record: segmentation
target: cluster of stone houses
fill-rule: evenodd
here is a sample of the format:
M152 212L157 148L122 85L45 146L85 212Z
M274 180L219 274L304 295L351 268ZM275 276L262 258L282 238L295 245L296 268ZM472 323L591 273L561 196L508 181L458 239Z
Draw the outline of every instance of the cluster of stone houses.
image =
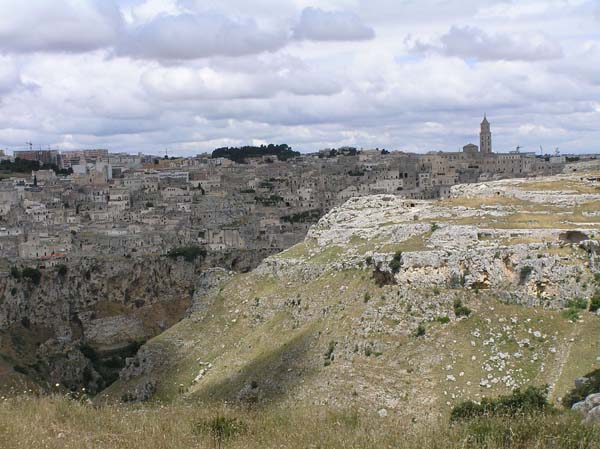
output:
M69 176L58 176L51 170L41 170L24 177L13 177L0 181L0 258L33 260L49 265L73 258L90 256L103 257L163 254L175 246L200 245L215 252L236 249L280 251L303 239L309 227L324 213L352 197L374 194L394 194L417 199L439 198L448 195L451 185L497 178L553 174L562 170L563 162L521 153L492 153L489 123L484 119L481 141L485 148L469 144L460 152L437 152L424 155L374 150L310 154L282 162L271 156L253 159L244 164L205 155L189 158L158 158L154 156L115 154L100 150L87 150L59 156L73 171ZM59 157L54 154L42 157L50 159Z

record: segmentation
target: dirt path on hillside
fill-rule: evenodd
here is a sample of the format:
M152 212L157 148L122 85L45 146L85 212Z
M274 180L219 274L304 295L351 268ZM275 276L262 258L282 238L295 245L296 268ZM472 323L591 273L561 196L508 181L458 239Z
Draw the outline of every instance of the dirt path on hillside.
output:
M552 380L548 382L550 390L549 393L549 398L551 401L555 399L555 386L559 381L563 373L565 365L569 360L571 350L576 343L577 345L578 337L580 336L581 330L584 327L576 325L574 329L571 333L566 342L567 346L566 350L560 351L559 356L559 362L556 367L552 376L549 376L549 380Z

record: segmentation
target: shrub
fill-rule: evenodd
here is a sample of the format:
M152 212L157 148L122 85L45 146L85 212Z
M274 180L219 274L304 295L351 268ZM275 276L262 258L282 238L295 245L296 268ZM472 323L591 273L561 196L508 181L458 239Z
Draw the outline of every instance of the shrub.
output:
M421 337L425 336L426 332L426 328L424 324L425 323L419 323L419 324L416 331L416 337Z
M599 284L600 284L600 272L596 273L595 272L594 278L596 283Z
M21 279L21 272L18 267L14 266L11 266L10 270L10 274L13 278L18 280Z
M33 284L38 285L40 283L42 275L39 269L27 267L22 270L22 274L23 278L29 279Z
M151 202L149 201L145 203L145 207L148 208L153 208L154 206L155 205Z
M566 306L568 308L583 310L587 309L588 305L588 301L582 298L574 298L576 299L571 299L567 301Z
M533 269L531 266L523 266L520 271L520 284L522 284L527 280L531 273L532 273Z
M597 369L583 376L588 379L588 381L579 385L579 387L575 387L563 397L562 402L564 406L570 408L574 404L583 400L589 395L600 391L600 369Z
M451 421L468 420L481 417L527 415L539 412L553 411L553 407L549 403L547 399L548 390L547 386L541 387L529 386L524 390L516 389L509 395L501 396L495 399L487 398L483 398L480 404L471 401L467 401L459 404L452 409L451 414Z
M464 275L460 275L455 273L456 274L453 274L450 280L450 284L451 288L455 288L464 287L466 280Z
M56 267L56 271L58 275L62 277L66 276L67 272L68 272L68 268L66 265L62 264Z
M365 262L367 266L371 265L373 261L372 257L371 256L367 256L365 259Z
M600 308L600 291L597 291L595 295L591 300L589 308L590 313L591 312L597 312Z
M211 435L214 440L214 445L219 448L223 446L224 441L232 438L246 430L245 424L238 419L225 417L225 416L220 415L207 421L202 421L194 425L193 429L193 433L199 435L205 434L207 433Z
M371 298L370 294L368 293L370 292L366 292L364 295L363 300L364 303L370 302L369 301Z
M439 229L439 225L435 222L431 224L431 228L430 230L432 233L438 230Z
M16 287L12 287L11 290L11 294L12 296L16 296L17 292L18 291Z
M580 317L578 309L571 308L564 310L562 313L563 317L568 320L573 322L578 321Z
M197 246L186 246L184 247L179 247L171 249L168 253L167 256L173 259L176 259L182 256L186 262L191 262L195 261L198 257L203 258L205 257L207 253L205 249L201 247Z
M324 354L325 364L325 366L328 366L334 359L334 351L337 344L335 341L330 341L327 349Z
M15 365L13 368L14 371L21 374L28 375L28 369L23 366L19 365Z
M473 312L469 308L463 305L462 301L458 298L453 301L454 302L453 306L455 315L457 318L463 317L468 317Z
M438 287L434 287L433 292L434 295L437 296L440 294L440 289Z
M442 324L448 324L450 322L450 318L447 316L441 316L436 318L436 321Z
M398 273L401 267L402 263L402 252L398 251L394 255L392 260L389 265L390 268L394 274Z

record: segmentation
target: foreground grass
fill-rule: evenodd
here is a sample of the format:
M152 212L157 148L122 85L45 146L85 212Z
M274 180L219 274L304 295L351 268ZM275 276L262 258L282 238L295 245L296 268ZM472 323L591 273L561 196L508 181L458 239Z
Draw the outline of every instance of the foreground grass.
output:
M18 397L0 402L0 448L142 448L146 449L179 448L341 448L398 448L402 449L503 448L533 449L570 448L600 448L600 427L583 426L578 415L570 413L503 418L483 419L451 426L447 422L431 423L415 423L393 417L382 418L374 414L362 414L351 411L340 412L324 409L311 409L252 411L227 408L175 405L156 407L125 406L119 405L99 407L59 397Z

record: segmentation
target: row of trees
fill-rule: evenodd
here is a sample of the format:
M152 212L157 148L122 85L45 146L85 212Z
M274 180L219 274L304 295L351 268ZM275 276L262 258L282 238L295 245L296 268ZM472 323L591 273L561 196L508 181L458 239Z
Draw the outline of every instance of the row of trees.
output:
M265 156L276 156L279 160L284 161L299 156L300 152L293 151L291 147L286 144L275 145L270 143L269 145L234 147L224 147L215 149L212 154L212 158L218 158L222 157L240 163L245 163L247 158L257 158Z
M71 168L67 169L61 169L55 164L42 164L38 161L34 161L20 158L15 158L15 161L5 160L0 161L0 170L9 173L31 173L32 171L45 170L52 170L59 175L68 175L73 172Z

